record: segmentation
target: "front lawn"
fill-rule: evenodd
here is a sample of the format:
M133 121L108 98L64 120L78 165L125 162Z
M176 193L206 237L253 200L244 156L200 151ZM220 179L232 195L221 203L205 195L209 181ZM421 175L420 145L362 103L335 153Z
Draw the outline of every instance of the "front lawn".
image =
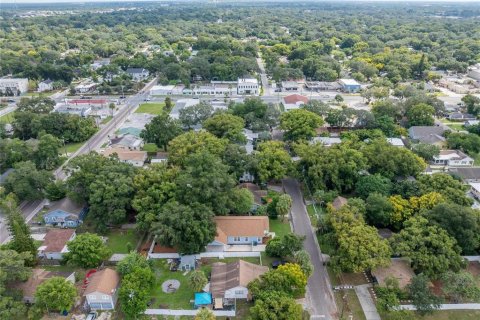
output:
M0 123L9 123L13 122L13 114L11 111L10 113L4 114L4 115L0 117Z
M85 141L83 142L69 143L65 144L65 148L62 148L61 147L61 151L65 151L66 148L66 150L67 153L73 153L77 151L80 147L86 143Z
M136 231L131 229L127 230L116 229L110 230L106 237L108 238L106 243L107 247L111 250L112 253L121 253L125 254L128 253L129 246L133 250L134 250L138 241L138 237ZM128 242L131 245L127 245Z
M145 143L142 149L142 150L150 153L154 153L158 151L159 149L156 144L152 143Z
M111 116L107 116L107 117L103 119L100 123L101 124L106 124L111 120L112 120L113 117Z
M284 222L280 219L270 219L269 221L270 227L270 231L275 233L276 236L282 236L286 234L291 232L290 224L288 222Z
M188 286L188 274L184 276L182 271L171 272L168 267L167 260L165 259L158 259L153 262L156 281L152 290L151 295L153 302L150 308L181 309L193 309L193 303L189 301L194 299L194 291ZM171 279L179 280L180 284L179 289L173 293L164 293L162 290L162 283Z
M144 103L139 106L135 112L136 113L146 113L155 115L159 115L162 112L165 105L165 103L161 102L163 103Z

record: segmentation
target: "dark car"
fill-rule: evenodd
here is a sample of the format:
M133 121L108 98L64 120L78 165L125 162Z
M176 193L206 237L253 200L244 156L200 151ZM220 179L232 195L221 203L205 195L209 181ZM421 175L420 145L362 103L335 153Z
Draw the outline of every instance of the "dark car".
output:
M276 260L272 262L272 267L273 269L277 269L280 265L282 265L286 264L286 261Z

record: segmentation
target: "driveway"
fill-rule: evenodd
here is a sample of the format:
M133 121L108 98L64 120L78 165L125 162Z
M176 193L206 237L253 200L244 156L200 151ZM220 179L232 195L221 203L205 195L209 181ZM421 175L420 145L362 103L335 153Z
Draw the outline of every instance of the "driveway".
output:
M303 201L303 196L297 181L293 179L283 179L283 185L286 193L290 195L293 201L291 214L294 231L296 234L305 236L304 249L309 253L314 269L313 275L309 278L307 286L307 299L310 303L310 313L312 319L337 319L337 307L335 302L329 277L326 268L322 262L321 254L316 237L312 229L309 217Z

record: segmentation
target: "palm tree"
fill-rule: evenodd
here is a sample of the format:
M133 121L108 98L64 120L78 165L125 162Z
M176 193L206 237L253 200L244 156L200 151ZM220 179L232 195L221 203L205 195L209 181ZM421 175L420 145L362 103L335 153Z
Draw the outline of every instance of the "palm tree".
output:
M192 289L196 292L200 292L203 288L208 282L208 280L205 275L203 271L198 270L194 270L190 275L188 279L189 284Z
M276 206L277 215L278 214L282 216L282 220L285 221L285 216L290 212L292 205L292 199L288 194L284 194L279 197Z
M215 320L216 317L215 316L212 311L206 308L203 308L199 310L194 319L195 320Z

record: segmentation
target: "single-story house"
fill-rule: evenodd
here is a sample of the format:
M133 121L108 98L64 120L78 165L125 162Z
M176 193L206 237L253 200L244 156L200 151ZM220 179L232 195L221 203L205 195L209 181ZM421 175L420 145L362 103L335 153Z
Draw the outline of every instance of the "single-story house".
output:
M249 292L247 286L250 282L258 278L263 274L269 271L268 266L262 266L250 263L242 260L231 263L225 263L219 262L212 264L210 290L214 299L218 298L227 299L249 299Z
M218 216L214 218L216 224L217 234L213 242L207 245L207 251L212 251L216 252L223 251L229 246L240 245L250 245L254 246L265 243L266 239L269 235L269 220L267 216Z
M166 163L168 160L168 152L157 152L156 155L151 158L151 164L158 163Z
M49 79L43 81L38 84L38 90L36 91L41 92L49 91L53 90L53 81Z
M469 184L471 188L470 192L472 193L472 194L476 199L480 200L480 183L476 182L470 182Z
M243 132L247 142L246 143L245 147L247 154L249 154L253 153L254 147L254 145L259 136L259 134L258 133L254 133L253 131L248 129L244 129Z
M147 152L145 151L128 150L116 148L107 148L103 153L103 155L107 157L111 155L116 154L119 160L122 162L131 164L136 167L142 167L144 164L147 158Z
M361 86L356 80L352 79L340 79L339 82L342 88L342 91L350 93L354 93L358 92L361 88Z
M144 145L144 141L143 139L131 134L123 134L110 139L110 147L115 148L130 150L141 150Z
M320 143L324 145L326 147L330 147L335 144L339 144L342 142L340 138L336 137L315 137L312 139L312 143Z
M446 140L443 136L445 129L440 126L413 126L408 129L410 139L416 142L431 144L439 146L443 146Z
M380 286L385 286L385 280L392 277L398 280L400 289L403 289L409 284L411 280L415 275L408 261L403 259L393 258L395 259L391 259L391 264L387 267L378 268L371 271L374 278Z
M480 124L480 120L467 120L466 122L465 120L464 126L466 127L474 125L476 125Z
M118 290L120 282L120 276L114 269L107 268L93 273L88 279L88 284L83 294L86 298L85 304L93 310L111 310L115 308L118 296Z
M393 146L398 147L405 147L405 145L402 139L400 138L387 138L387 142Z
M67 243L75 238L76 234L74 229L49 229L45 236L44 241L38 249L38 256L41 258L54 260L61 260L64 253L68 252Z
M461 178L464 183L476 182L480 182L480 167L457 167L453 168L448 168L448 173L449 173L460 178Z
M148 78L149 74L149 71L143 68L128 68L126 71L126 73L130 75L134 81L140 81Z
M302 105L308 103L309 99L305 96L298 94L292 94L283 98L283 104L286 111L300 108Z
M470 114L463 113L457 112L455 112L448 115L448 119L451 121L463 121L476 120L476 118L474 115Z
M31 304L35 302L35 294L37 287L45 281L53 277L62 277L73 284L75 284L75 272L48 271L44 269L40 269L34 268L31 275L26 282L18 282L12 287L22 292L23 298L23 302Z
M473 166L474 162L474 159L470 157L461 151L459 150L441 150L439 155L433 156L432 165L450 166L453 167Z
M81 224L85 217L88 211L88 207L83 204L79 204L66 197L66 198L56 201L50 203L46 205L49 211L43 216L45 224L59 227L68 228L76 228Z

